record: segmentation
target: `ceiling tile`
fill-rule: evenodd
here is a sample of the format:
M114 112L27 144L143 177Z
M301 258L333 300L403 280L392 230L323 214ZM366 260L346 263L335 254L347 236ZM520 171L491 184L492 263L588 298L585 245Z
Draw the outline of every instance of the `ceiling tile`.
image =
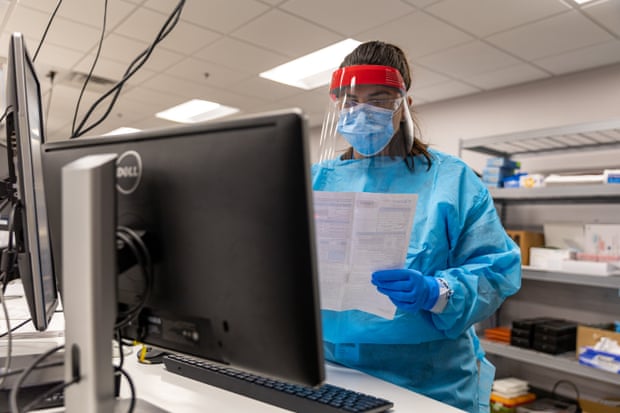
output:
M57 17L61 17L83 24L98 28L102 27L104 8L104 2L97 2L97 5L93 6L82 0L63 0L63 1L57 12ZM114 27L121 21L126 18L129 13L135 9L135 5L122 0L116 0L108 2L106 21L106 26L108 30ZM34 9L45 12L49 17L57 5L57 1L25 0L20 0L18 4ZM54 22L51 27L55 26Z
M184 58L184 55L177 53L171 51L163 48L155 48L151 55L145 64L144 68L155 71L162 71L170 67L176 63L181 59Z
M18 2L15 6L3 30L10 33L13 32L20 32L29 38L36 39L37 44L29 45L32 50L34 51L40 41L44 29L47 24L49 17L46 13L30 9L22 6Z
M74 116L78 100L80 89L75 87L57 83L54 87L51 103L49 107L49 116L46 117L46 126L48 130L54 130L64 126L68 123L71 124ZM86 90L83 95L78 116L76 119L76 126L82 120L85 113L96 99L99 95ZM43 102L48 102L44 97ZM68 132L65 138L71 134Z
M155 90L143 86L141 87L132 87L123 93L123 97L131 101L140 102L154 106L159 106L163 109L168 108L184 101L177 96L167 93Z
M192 58L187 58L169 68L164 72L168 75L183 79L187 81L191 81L208 86L223 88L227 88L247 78L250 75L209 62Z
M148 49L148 44L112 33L106 37L102 47L101 56L108 59L125 63L127 67L144 51ZM153 71L159 71L164 70L177 62L185 56L162 48L155 48L143 67Z
M174 96L182 97L194 94L197 98L202 92L195 82L190 82L168 75L159 74L143 82L142 86L161 92L169 93Z
M177 24L169 34L158 44L158 48L162 48L190 55L219 38L221 34L215 32L198 26L183 20L179 20ZM166 14L145 8L140 8L133 13L121 24L116 28L115 33L150 44L155 40L158 34L168 18Z
M201 85L200 83L187 81L167 75L157 75L143 83L143 86L158 91L171 94L180 98L179 103L194 98L203 99L234 107L248 107L253 104L261 104L260 100L249 96L245 96L228 91L230 90Z
M263 47L274 52L279 52L291 57L298 57L344 39L339 36L323 28L291 15L274 9L232 33L232 36Z
M577 50L543 59L536 60L535 63L555 74L564 74L572 72L620 62L620 40L613 40L613 41L602 43L595 46Z
M274 101L299 94L299 89L258 77L251 77L239 83L230 86L229 90L237 93L255 97L264 101Z
M454 77L459 77L470 76L474 74L492 71L519 63L519 60L493 47L478 41L459 46L431 55L418 59L418 62L429 68Z
M57 17L54 22L49 31L42 47L45 47L46 44L54 44L69 49L87 52L91 50L99 43L101 36L101 31L92 27L61 18Z
M9 7L10 3L5 1L1 2L0 3L0 21L4 20L8 12L9 14Z
M527 82L545 78L551 75L531 65L523 63L519 63L514 65L494 71L484 73L479 75L468 76L464 77L466 81L484 90L488 90Z
M481 90L458 81L450 81L443 83L419 89L413 93L414 102L418 98L423 100L426 102L430 102L452 98L474 93L478 92Z
M607 1L595 3L582 8L583 12L594 19L594 20L614 33L618 36L620 36L620 1L609 0Z
M108 79L117 81L121 79L125 73L128 67L128 63L123 63L114 61L100 57L97 61L93 73L94 75ZM154 75L157 72L150 71L144 68L140 68L128 81L129 85L139 83L143 81L147 78ZM95 58L94 54L83 59L73 67L73 70L78 72L87 74L90 70Z
M426 7L433 4L438 2L440 0L404 0L405 2L421 8Z
M144 50L148 48L148 44L144 42L134 40L126 37L112 33L107 35L103 43L100 56L112 60L120 62L126 62L128 64L132 61Z
M213 31L206 29L185 21L180 21L173 30L158 46L169 50L179 52L188 55L194 55L197 51L210 44L222 37L222 35Z
M37 69L42 64L46 64L58 69L68 69L74 66L81 59L83 55L76 51L51 44L46 44L44 43L40 50L36 60ZM31 56L34 56L34 50L30 50Z
M523 26L506 32L488 37L488 41L514 54L526 59L537 59L558 54L613 39L612 36L577 11L572 11L566 13Z
M426 55L460 44L473 40L473 37L460 30L453 27L423 12L415 12L392 22L388 25L373 29L359 34L358 39L363 41L372 40L380 40L392 43L401 47L407 54L410 59ZM424 39L420 42L416 39ZM429 33L433 33L432 37Z
M436 84L445 82L451 79L443 75L415 63L412 64L411 70L413 74L412 77L412 86L414 90L420 87L424 87L429 86Z
M467 32L482 37L494 33L507 30L523 24L566 11L570 7L556 0L474 0L463 1L459 0L446 0L425 8L428 12L457 26Z
M143 8L137 8L134 12L129 15L122 23L115 28L115 33L137 40L149 43L153 42L164 25L168 17L167 15L162 13Z
M218 63L224 66L233 67L247 72L256 74L284 63L290 59L282 55L250 44L239 40L228 37L224 37L210 45L196 52L194 57Z
M268 6L255 0L195 0L193 1L187 1L182 11L181 20L185 20L196 24L202 27L224 33L229 33L234 30L270 9ZM178 2L178 0L149 0L144 3L144 6L170 14Z
M305 91L289 97L285 98L280 101L283 107L299 107L307 114L320 114L318 121L320 123L324 115L327 111L331 101L330 100L327 87L323 87L308 91Z
M371 0L314 0L310 2L306 0L288 0L280 8L308 20L346 36L352 36L358 33L383 24L414 11L413 7L399 0L385 0L381 1ZM351 14L353 10L362 10L365 12ZM350 14L351 18L342 18Z

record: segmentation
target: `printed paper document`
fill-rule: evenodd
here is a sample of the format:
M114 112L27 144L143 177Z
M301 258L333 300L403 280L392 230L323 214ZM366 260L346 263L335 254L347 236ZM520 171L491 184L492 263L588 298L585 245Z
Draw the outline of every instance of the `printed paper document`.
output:
M318 253L321 308L339 311L356 309L375 314L390 319L394 317L396 308L386 295L378 292L371 282L371 273L376 270L404 267L417 200L417 194L390 194L314 191L314 206Z

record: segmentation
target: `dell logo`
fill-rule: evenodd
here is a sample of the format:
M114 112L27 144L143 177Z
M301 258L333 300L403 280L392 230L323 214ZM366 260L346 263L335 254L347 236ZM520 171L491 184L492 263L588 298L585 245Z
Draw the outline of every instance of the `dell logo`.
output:
M137 166L118 166L117 169L117 178L135 178L139 177L139 170Z
M118 159L116 173L117 190L121 193L127 195L133 193L139 185L142 174L142 162L139 154L135 151L129 150L131 151L124 152Z

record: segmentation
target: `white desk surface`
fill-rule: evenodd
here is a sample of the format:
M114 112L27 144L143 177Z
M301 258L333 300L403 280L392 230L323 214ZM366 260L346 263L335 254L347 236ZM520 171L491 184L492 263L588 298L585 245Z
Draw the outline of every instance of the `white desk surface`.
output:
M256 413L289 412L287 410L272 406L252 399L167 372L161 365L140 365L132 354L126 362L126 369L136 384L137 397L175 413L209 412L228 413L249 412ZM395 407L389 412L398 413L410 412L441 413L462 412L462 411L429 398L367 375L358 371L328 364L326 370L328 383L391 400ZM127 386L122 386L121 397L128 397L129 391Z
M164 410L176 413L212 412L225 413L237 413L241 412L266 413L289 412L283 409L243 396L195 381L166 371L163 365L145 365L137 362L136 347L133 352L125 357L124 368L132 379L136 388L136 397L146 401ZM413 412L436 413L457 413L462 411L424 396L352 369L345 368L327 363L326 369L326 381L332 384L390 400L395 404L390 413L409 413ZM29 318L25 302L18 298L20 286L10 285L6 294L12 297L7 300L12 326L16 325L21 320ZM41 333L42 341L52 341L51 346L63 338L53 331L64 330L64 322L61 312L54 315L49 331ZM130 395L129 387L123 377L121 388L121 397L127 399ZM4 316L0 310L0 333L5 331ZM14 348L18 348L21 340L16 337L13 342ZM62 412L64 409L48 409L44 412ZM6 345L3 338L0 347L6 352ZM18 332L28 331L26 326ZM33 340L31 335L27 341ZM118 365L118 360L113 361Z

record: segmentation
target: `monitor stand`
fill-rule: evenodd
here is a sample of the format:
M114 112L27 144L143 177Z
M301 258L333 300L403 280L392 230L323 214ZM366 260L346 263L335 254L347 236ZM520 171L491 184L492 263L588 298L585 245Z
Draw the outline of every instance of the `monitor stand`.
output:
M79 381L65 388L65 412L70 413L90 412L95 413L126 412L131 400L116 400L114 389L114 368L112 362L112 344L116 314L116 188L116 154L102 154L83 157L64 166L62 170L62 233L63 300L65 321L65 383L79 377ZM142 400L136 400L136 412L161 413L165 411Z

